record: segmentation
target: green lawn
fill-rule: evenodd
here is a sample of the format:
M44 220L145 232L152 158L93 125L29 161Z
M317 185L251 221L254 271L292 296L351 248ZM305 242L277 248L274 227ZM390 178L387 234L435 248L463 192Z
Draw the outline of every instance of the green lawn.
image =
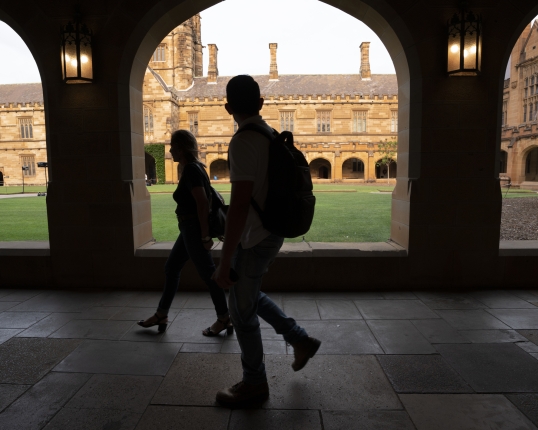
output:
M379 193L378 190L391 190L392 187L380 184L372 186L330 184L315 184L315 191L317 200L315 218L311 229L305 236L305 241L318 242L373 242L386 241L390 235L390 219L391 193ZM42 197L0 199L0 241L48 240L46 212L46 199ZM159 241L173 241L177 237L178 231L174 212L175 208L171 193L175 188L174 184L148 187L151 194L153 227L153 235ZM506 198L527 197L538 197L535 192L520 190L510 190ZM229 201L230 184L215 184L215 188L223 194L224 198ZM294 242L301 241L302 238L288 240Z

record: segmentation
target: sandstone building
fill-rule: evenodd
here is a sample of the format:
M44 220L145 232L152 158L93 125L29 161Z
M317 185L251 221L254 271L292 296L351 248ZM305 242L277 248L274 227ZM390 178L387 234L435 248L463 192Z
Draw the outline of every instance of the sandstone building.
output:
M396 178L396 161L388 167L377 165L381 156L378 151L378 142L395 141L398 127L397 79L395 75L371 74L369 60L369 41L360 45L361 64L360 73L352 75L279 75L277 63L277 43L269 44L269 69L267 75L253 76L260 86L265 102L261 114L272 127L279 131L288 130L294 133L296 146L304 153L310 165L313 180L323 182L372 182L382 178ZM171 132L178 128L188 129L196 135L201 148L202 157L213 180L227 180L227 145L237 128L232 117L224 110L226 85L231 77L219 76L217 59L218 49L216 44L208 44L209 63L207 76L203 76L200 16L196 15L176 28L160 43L150 61L145 75L143 95L144 105L144 141L147 145L169 143ZM175 183L179 179L178 164L172 161L166 144L166 182ZM156 171L152 166L152 159L149 153L146 157L146 172L151 179Z
M512 184L524 188L538 190L538 49L538 21L527 26L517 41L512 51L510 69L510 76L504 83L502 117L500 169L501 175L511 179Z

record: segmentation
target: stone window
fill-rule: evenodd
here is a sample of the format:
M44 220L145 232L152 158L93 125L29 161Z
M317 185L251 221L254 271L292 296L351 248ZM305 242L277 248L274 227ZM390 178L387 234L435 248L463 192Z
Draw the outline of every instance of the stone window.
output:
M525 88L524 91L524 98L527 98L528 96L528 88Z
M165 55L166 49L166 44L160 44L156 49L153 56L153 62L165 62L166 60L166 53Z
M293 132L294 130L294 112L292 111L284 111L280 112L280 131L288 131Z
M35 165L35 157L32 155L25 155L21 156L21 162L22 166L27 167L29 168L27 170L23 170L24 176L35 176L36 172Z
M503 101L502 113L501 124L503 126L507 124L507 101Z
M319 133L330 132L331 130L330 124L331 118L331 111L317 111L317 132Z
M190 113L188 114L189 122L189 128L190 132L196 136L197 134L198 136L198 114L197 112L195 113Z
M148 137L153 134L153 115L152 111L148 106L144 106L143 108L144 124L144 132L147 138Z
M534 86L533 84L530 88L530 96L534 95Z
M524 82L524 86L527 87L528 87L528 78L525 78Z
M525 123L527 120L527 105L524 105L523 108L523 122Z
M530 82L531 87L533 84L534 86L535 81L535 77L533 76L532 75Z
M396 111L391 111L391 122L390 129L391 133L396 133L398 130L398 112Z
M20 132L20 138L23 139L33 139L33 123L31 118L19 118L18 120Z
M531 103L529 103L529 121L533 121L533 104Z
M366 132L367 122L367 111L353 111L353 130L352 130L354 133L359 132Z

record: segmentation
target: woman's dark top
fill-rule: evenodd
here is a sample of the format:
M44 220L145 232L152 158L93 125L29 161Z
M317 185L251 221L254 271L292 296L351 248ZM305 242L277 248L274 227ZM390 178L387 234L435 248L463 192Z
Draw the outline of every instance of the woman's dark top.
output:
M180 181L177 188L173 194L173 199L178 204L175 212L177 216L193 215L197 215L197 207L196 202L192 194L192 189L196 187L205 187L207 180L204 172L202 172L203 167L200 163L193 161L184 166Z

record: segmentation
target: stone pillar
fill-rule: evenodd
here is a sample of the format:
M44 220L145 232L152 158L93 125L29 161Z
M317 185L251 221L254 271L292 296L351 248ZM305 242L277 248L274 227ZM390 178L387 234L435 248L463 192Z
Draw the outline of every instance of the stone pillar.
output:
M279 80L278 73L276 57L277 43L271 43L269 44L270 52L270 66L269 79L272 80Z
M361 56L360 75L362 80L371 80L371 73L369 59L369 48L370 42L364 42L360 44Z
M208 78L207 81L209 83L216 84L218 75L217 58L218 49L216 44L208 44L209 52Z
M190 87L193 83L194 71L194 62L195 58L194 45L195 41L193 37L194 33L192 26L192 18L178 27L177 28L177 47L178 55L177 64L175 72L176 80L176 88L180 90L184 90Z

